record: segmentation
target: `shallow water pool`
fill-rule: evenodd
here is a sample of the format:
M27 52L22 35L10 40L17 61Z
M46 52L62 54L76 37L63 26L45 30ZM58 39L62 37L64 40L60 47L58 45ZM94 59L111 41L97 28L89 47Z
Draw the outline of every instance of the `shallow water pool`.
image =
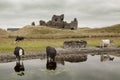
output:
M23 70L24 75L17 75L20 73L16 72L15 72L14 68L16 64L16 62L4 63L0 63L0 80L120 80L120 58L118 57L114 57L116 58L112 61L108 61L102 62L100 60L100 55L96 55L94 56L88 55L88 57L87 61L83 62L79 62L75 63L65 62L64 65L57 63L57 68L54 70L47 70L46 67L46 60L35 59L31 60L27 60L23 61L24 66L25 70L24 72Z

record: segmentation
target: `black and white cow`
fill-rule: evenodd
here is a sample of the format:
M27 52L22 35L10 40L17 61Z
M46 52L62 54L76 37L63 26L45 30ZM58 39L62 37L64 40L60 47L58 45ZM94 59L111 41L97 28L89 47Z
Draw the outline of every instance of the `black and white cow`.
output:
M20 41L24 40L24 37L20 36L17 36L15 41L19 42Z
M55 61L55 57L57 52L56 49L50 46L49 46L47 47L46 48L47 60L50 60Z
M15 47L14 51L14 55L15 55L17 60L20 61L22 57L23 54L24 56L24 49L21 47L17 47L19 46Z

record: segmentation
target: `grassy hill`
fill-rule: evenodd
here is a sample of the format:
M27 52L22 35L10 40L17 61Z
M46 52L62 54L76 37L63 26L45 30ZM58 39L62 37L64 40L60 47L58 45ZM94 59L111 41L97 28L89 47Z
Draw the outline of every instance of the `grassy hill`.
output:
M110 27L98 28L93 28L95 29L87 28L80 28L76 30L66 30L51 28L43 26L29 26L29 25L24 27L21 29L15 32L8 32L4 30L0 29L0 53L6 52L10 52L12 53L16 45L15 46L14 40L15 42L15 38L17 35L24 36L26 39L24 41L19 43L19 45L23 47L25 50L26 51L44 51L46 47L46 46L50 45L56 47L63 47L63 42L67 40L86 40L88 42L88 46L96 46L100 45L100 40L103 39L107 38L111 39L115 41L115 45L118 46L120 45L120 40L119 42L120 38L119 39L120 35L120 25L118 24L119 25L108 26ZM9 38L1 38L1 36L7 37ZM93 38L90 38L91 37Z
M7 37L8 36L8 32L6 30L0 29L0 37Z
M80 34L74 30L75 31L69 30L65 30L61 29L51 28L44 26L25 26L25 27L15 32L11 32L11 36L18 36L16 35L25 36L27 38L45 38L43 39L48 38L52 38L50 39L55 38L67 38L72 37L73 34L75 36L76 34L76 36Z
M116 24L116 25L109 26L102 28L97 28L86 30L88 31L93 32L97 32L101 33L99 32L104 33L120 33L120 24Z
M19 30L15 32L11 32L9 36L9 37L13 37L17 36L17 35L26 37L27 38L35 38L50 39L54 39L52 38L56 39L59 38L57 39L64 38L78 38L93 37L115 37L120 36L120 24L115 25L102 28L93 28L95 29L87 28L80 28L76 30L65 30L61 29L51 28L44 26L29 26L31 25L26 26Z

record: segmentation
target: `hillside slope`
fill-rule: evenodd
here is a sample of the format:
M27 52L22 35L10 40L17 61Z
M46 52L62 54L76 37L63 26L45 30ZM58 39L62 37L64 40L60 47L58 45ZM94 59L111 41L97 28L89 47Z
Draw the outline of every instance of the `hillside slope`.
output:
M116 25L109 26L102 28L97 28L86 30L90 32L95 32L108 33L120 33L120 24L116 24Z
M15 32L11 32L11 36L14 36L12 37L19 35L19 36L23 36L27 38L40 38L44 39L43 38L47 39L60 38L78 38L93 37L113 37L120 36L120 24L115 25L102 28L96 28L92 29L88 28L80 28L76 30L69 30L65 29L67 30L52 28L44 26L29 26L31 25L26 26L19 30Z
M7 37L8 36L8 32L6 30L0 29L0 37Z

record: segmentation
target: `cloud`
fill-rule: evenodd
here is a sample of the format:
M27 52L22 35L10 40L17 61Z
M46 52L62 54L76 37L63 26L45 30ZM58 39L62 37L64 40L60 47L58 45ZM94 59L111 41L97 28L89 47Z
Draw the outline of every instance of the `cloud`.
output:
M8 15L6 14L11 15L17 16L20 15L27 15L29 14L31 16L40 14L40 15L44 14L45 15L49 15L49 11L50 13L54 13L62 11L63 8L64 10L64 2L65 4L64 0L60 0L59 2L55 0L33 0L35 1L31 0L27 1L29 0L4 0L6 1L1 1L0 4L2 4L4 5L1 5L1 9L0 9L2 13L0 13L0 14L4 15ZM60 4L61 3L63 4Z
M8 25L19 25L20 23L24 25L26 22L30 23L30 21L35 20L37 20L36 21L41 19L45 20L49 20L52 16L54 14L65 14L65 20L71 21L74 17L78 18L79 23L80 21L79 25L93 26L95 27L100 25L101 26L107 25L111 24L120 23L120 15L119 17L120 11L120 0L0 0L0 20L0 26L4 24ZM15 24L12 22L16 21L16 23ZM98 22L96 25L93 23ZM13 21L8 21L11 20ZM6 22L7 21L9 22ZM93 24L95 25L92 25Z

